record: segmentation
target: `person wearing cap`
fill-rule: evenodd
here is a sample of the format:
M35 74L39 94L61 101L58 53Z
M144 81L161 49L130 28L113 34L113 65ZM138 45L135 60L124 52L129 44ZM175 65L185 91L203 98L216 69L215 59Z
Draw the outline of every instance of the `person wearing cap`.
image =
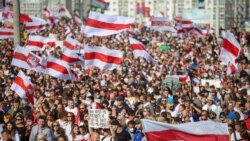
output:
M123 96L118 95L120 96L117 97L116 106L116 113L117 115L122 112L122 110L125 108L127 112L129 108L127 105L124 101L124 100Z
M213 99L211 95L209 95L206 100L207 103L202 107L202 110L205 110L210 112L211 111L215 112L218 116L220 113L218 113L218 110L216 105L214 104L213 103Z
M120 124L118 120L114 119L111 121L111 125L110 129L112 137L116 140L114 141L131 141L132 138L131 137L129 133L125 131L125 130Z

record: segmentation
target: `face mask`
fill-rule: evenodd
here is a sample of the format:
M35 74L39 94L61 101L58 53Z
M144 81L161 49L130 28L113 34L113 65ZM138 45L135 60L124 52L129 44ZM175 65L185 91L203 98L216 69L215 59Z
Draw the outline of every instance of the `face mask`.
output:
M128 129L130 132L134 132L134 128L130 128Z

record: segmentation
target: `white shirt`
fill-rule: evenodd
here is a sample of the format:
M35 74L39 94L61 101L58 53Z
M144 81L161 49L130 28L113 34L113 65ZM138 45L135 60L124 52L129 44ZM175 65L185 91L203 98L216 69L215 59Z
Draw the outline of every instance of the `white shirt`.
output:
M76 107L75 107L72 109L67 106L65 109L67 112L72 112L76 117L77 115L77 111L78 111Z
M240 133L237 131L235 131L235 137L234 135L234 131L231 135L231 141L235 141L238 140L242 139ZM235 139L236 136L236 140Z

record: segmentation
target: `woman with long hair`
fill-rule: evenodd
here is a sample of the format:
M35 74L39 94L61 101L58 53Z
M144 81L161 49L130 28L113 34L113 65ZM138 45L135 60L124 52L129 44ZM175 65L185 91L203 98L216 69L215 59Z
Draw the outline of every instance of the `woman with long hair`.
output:
M20 141L20 138L18 133L14 125L15 124L11 122L7 122L6 124L5 122L4 129L5 129L9 131L11 136L11 139L14 141Z
M65 123L63 128L65 131L66 136L70 136L72 128L72 126L73 126L75 121L75 117L73 113L72 112L68 112L67 115L67 119Z

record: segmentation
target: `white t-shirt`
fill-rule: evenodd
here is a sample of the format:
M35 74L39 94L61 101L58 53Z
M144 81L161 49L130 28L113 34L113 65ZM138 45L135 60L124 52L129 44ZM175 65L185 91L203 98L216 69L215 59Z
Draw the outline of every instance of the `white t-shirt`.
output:
M75 107L72 109L71 110L68 106L64 109L68 112L72 112L76 117L77 115L77 111L78 111L76 107Z

